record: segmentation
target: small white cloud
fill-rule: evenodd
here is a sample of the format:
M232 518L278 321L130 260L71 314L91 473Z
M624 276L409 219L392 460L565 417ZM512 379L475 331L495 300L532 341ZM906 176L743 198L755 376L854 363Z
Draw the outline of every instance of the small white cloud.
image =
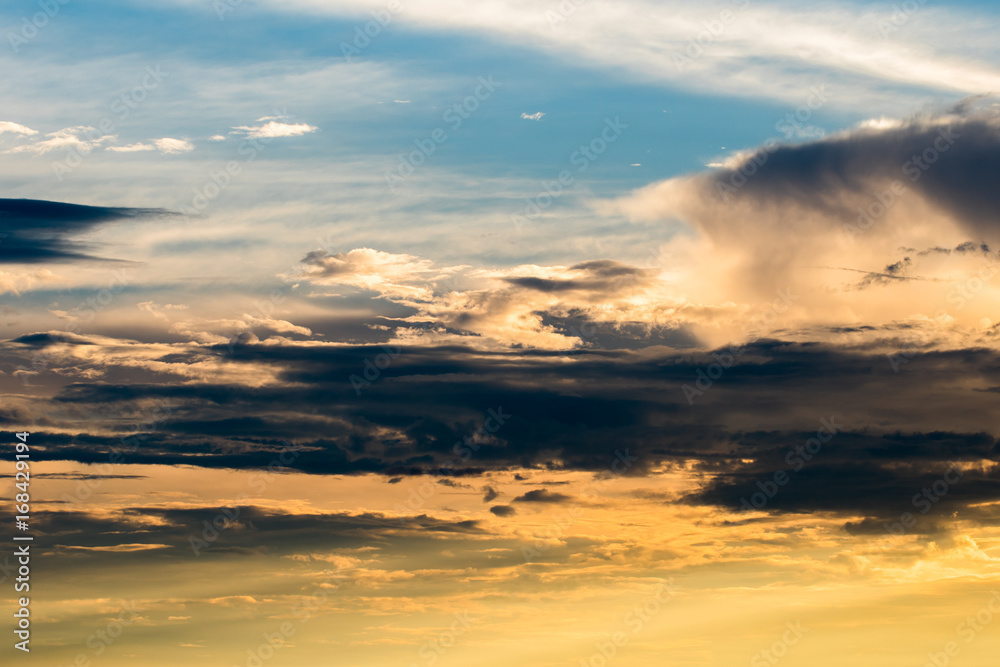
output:
M636 167L642 166L642 163L633 163L629 166Z
M132 152L151 151L157 149L153 144L136 143L131 145L119 146L110 146L106 148L107 151L114 152L124 152L122 153Z
M533 114L522 113L520 118L528 120L540 121L546 114L540 111Z
M393 100L394 103L401 104L408 104L412 102L409 100Z
M195 145L185 140L170 138L155 139L152 143L138 143L122 146L110 146L105 150L113 152L137 152L158 150L162 153L167 154L173 154L192 151Z
M194 145L186 140L166 137L154 140L154 146L163 153L171 154L188 152L194 149Z
M271 120L265 124L257 126L238 126L233 128L236 133L243 133L249 138L276 138L298 136L313 132L319 128L304 123L292 124Z
M884 130L901 128L905 124L903 120L892 118L881 117L868 119L861 122L858 127L862 129Z
M38 134L38 131L11 121L0 121L0 134L7 133L12 133L30 136Z
M217 134L209 138L210 141L217 142L224 141L226 140L226 136Z

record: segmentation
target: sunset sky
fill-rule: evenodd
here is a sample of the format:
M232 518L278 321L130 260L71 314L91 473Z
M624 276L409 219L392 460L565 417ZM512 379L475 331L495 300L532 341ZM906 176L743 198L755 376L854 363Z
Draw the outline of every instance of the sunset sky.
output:
M3 663L69 667L508 667L774 667L995 667L1000 647L1000 115L1000 12L994 3L585 0L91 0L17 0L0 6L0 418L4 428L0 491ZM16 651L14 634L15 432L31 432L31 651Z

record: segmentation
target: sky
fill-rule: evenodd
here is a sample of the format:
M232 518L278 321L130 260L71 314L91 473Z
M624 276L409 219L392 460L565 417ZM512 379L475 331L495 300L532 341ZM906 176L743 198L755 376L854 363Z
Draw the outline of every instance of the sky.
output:
M284 0L15 0L0 7L0 446L4 662L67 666L401 667L496 666L993 666L1000 641L1000 430L994 418L1000 386L1000 198L1000 52L994 3L573 0ZM30 595L30 654L16 647L16 612ZM18 487L17 432L30 450L30 492ZM30 590L18 590L17 554L30 535ZM20 494L29 493L28 531L18 527Z

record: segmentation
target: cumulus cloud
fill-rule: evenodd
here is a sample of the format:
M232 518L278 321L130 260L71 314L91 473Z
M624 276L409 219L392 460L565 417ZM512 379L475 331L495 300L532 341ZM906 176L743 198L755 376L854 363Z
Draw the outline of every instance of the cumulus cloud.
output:
M854 317L874 324L919 315L934 317L944 311L970 325L980 320L994 288L985 286L976 307L956 308L955 290L991 269L1000 240L1000 206L992 188L1000 175L1000 112L994 104L964 106L946 113L921 115L903 121L870 123L817 141L794 144L773 141L760 148L736 153L714 170L670 179L644 188L606 207L639 220L680 220L690 225L698 235L678 239L671 245L688 297L718 304L729 298L766 309L777 293L789 289L799 297L792 312L781 318L787 327ZM970 243L974 253L951 252ZM857 289L881 287L859 297ZM926 310L913 311L913 304L922 302Z
M467 339L470 334L486 345L509 345L569 349L588 341L590 345L597 341L597 326L609 332L628 326L637 334L644 328L646 335L680 331L683 326L681 310L664 291L656 270L639 268L610 260L592 260L567 267L526 265L499 270L476 269L464 266L438 267L430 260L364 248L334 255L316 250L303 258L301 271L288 279L301 279L320 285L347 285L377 291L381 297L416 310L416 314L403 319L411 323L430 323L437 336L452 335Z

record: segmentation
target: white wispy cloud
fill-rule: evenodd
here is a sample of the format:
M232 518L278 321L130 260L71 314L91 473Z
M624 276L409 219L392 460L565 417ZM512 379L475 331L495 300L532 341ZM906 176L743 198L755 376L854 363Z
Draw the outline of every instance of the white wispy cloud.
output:
M10 121L0 121L0 134L7 133L11 133L31 136L38 134L38 131L17 123Z
M299 136L317 131L318 127L303 123L291 124L278 120L273 117L261 117L257 122L268 121L260 125L248 126L234 126L232 134L243 134L249 138L277 138Z
M909 17L904 30L884 30L893 10L845 4L790 8L779 2L719 1L693 4L679 0L596 0L540 6L531 0L496 0L471 11L459 0L438 0L409 7L397 20L417 29L485 34L565 60L608 71L621 72L634 79L733 96L756 97L800 103L804 93L822 76L831 89L831 105L864 109L880 101L885 106L884 84L895 84L911 103L920 98L906 86L965 95L1000 89L1000 75L991 64L998 53L994 42L997 20L969 9L924 7ZM278 11L353 15L382 8L383 0L347 0L333 4L320 0L261 0Z
M162 152L170 154L188 152L194 149L194 145L190 142L186 140L166 137L154 140L155 147Z
M161 138L152 141L151 143L138 143L122 146L110 146L105 149L112 152L139 152L159 150L163 154L174 154L188 152L194 149L194 145L190 142L186 140L171 138Z
M538 121L542 119L542 117L546 115L544 112L539 111L532 114L529 114L525 112L520 115L522 119Z
M89 126L75 126L62 129L55 132L45 134L46 139L32 143L18 146L8 150L9 153L19 153L24 152L41 154L60 149L73 149L83 153L88 152L96 148L114 141L117 136L100 134L97 129Z

